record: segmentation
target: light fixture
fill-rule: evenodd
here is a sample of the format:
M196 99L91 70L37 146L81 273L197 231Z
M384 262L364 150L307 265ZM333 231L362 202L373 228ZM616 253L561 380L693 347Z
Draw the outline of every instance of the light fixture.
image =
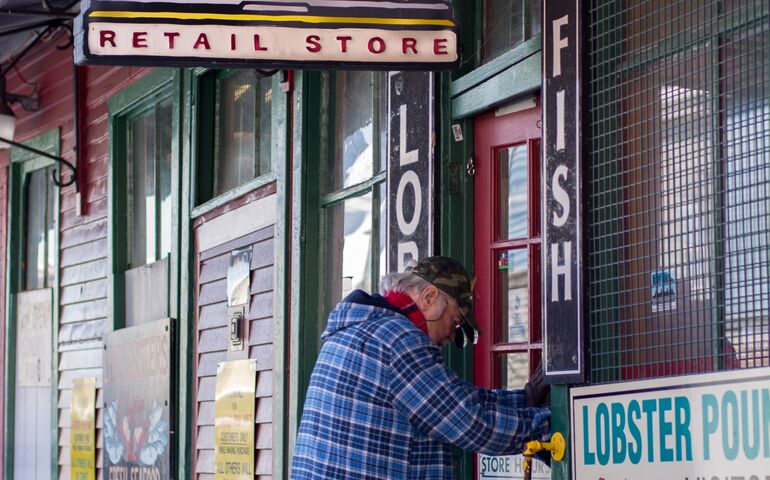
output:
M10 102L19 102L26 111L37 111L39 108L39 101L37 97L12 94L6 93L6 81L5 76L0 76L0 139L13 140L15 132L16 118L13 111L10 107ZM8 143L0 141L0 149L6 149L10 147Z

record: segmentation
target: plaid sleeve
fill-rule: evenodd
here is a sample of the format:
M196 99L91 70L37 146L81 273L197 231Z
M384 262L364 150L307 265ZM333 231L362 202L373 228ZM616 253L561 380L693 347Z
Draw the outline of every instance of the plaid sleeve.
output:
M439 349L416 335L403 335L395 342L391 351L391 388L396 409L418 430L440 441L453 444L465 450L491 455L522 453L526 441L543 438L550 430L550 408L524 408L523 391L497 391L480 388L459 379L444 363Z

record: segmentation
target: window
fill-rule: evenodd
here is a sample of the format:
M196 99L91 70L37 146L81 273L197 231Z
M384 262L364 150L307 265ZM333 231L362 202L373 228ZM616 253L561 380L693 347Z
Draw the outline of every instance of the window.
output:
M542 19L542 2L538 0L484 0L484 18L482 48L482 63L487 63L514 47L540 34Z
M203 203L247 183L271 171L272 139L272 77L262 76L254 70L210 71L199 77L199 145L198 204Z
M129 215L128 230L129 251L128 268L133 268L152 263L168 255L171 249L171 142L172 106L170 100L165 100L149 110L128 121L127 130L127 167Z
M770 264L767 215L770 209L770 145L766 142L770 108L770 46L767 3L752 0L743 2L629 2L619 15L612 1L597 5L590 21L592 142L590 148L590 248L589 265L592 380L596 382L677 375L770 365Z
M54 287L55 279L55 260L57 252L55 250L56 220L57 215L55 202L58 192L52 180L52 173L56 171L55 165L50 167L37 169L26 175L24 186L24 204L25 214L23 248L23 290L28 291Z
M380 274L385 271L385 208L387 127L387 73L355 72L338 72L334 75L333 100L334 120L331 138L333 154L325 167L324 196L322 200L328 256L326 268L326 302L329 309L354 289L375 290Z

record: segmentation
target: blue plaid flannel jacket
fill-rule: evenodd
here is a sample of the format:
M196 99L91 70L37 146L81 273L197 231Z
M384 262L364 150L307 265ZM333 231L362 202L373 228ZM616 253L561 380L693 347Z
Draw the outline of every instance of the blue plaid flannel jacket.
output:
M545 436L549 432L550 412L549 408L525 408L523 390L502 391L479 388L461 380L446 366L440 349L407 318L383 306L384 299L357 291L357 301L362 295L371 300L362 304L345 300L331 313L328 326L322 336L324 343L311 378L295 448L291 471L291 479L447 479L453 476L450 445L489 455L520 454L526 441Z

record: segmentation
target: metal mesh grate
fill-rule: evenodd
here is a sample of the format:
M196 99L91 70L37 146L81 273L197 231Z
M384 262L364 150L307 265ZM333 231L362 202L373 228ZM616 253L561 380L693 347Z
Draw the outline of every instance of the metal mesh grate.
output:
M590 120L589 163L589 318L591 381L598 383L770 365L770 83L770 19L766 0L721 1L687 0L622 1L592 0L589 15L590 54L589 69Z

